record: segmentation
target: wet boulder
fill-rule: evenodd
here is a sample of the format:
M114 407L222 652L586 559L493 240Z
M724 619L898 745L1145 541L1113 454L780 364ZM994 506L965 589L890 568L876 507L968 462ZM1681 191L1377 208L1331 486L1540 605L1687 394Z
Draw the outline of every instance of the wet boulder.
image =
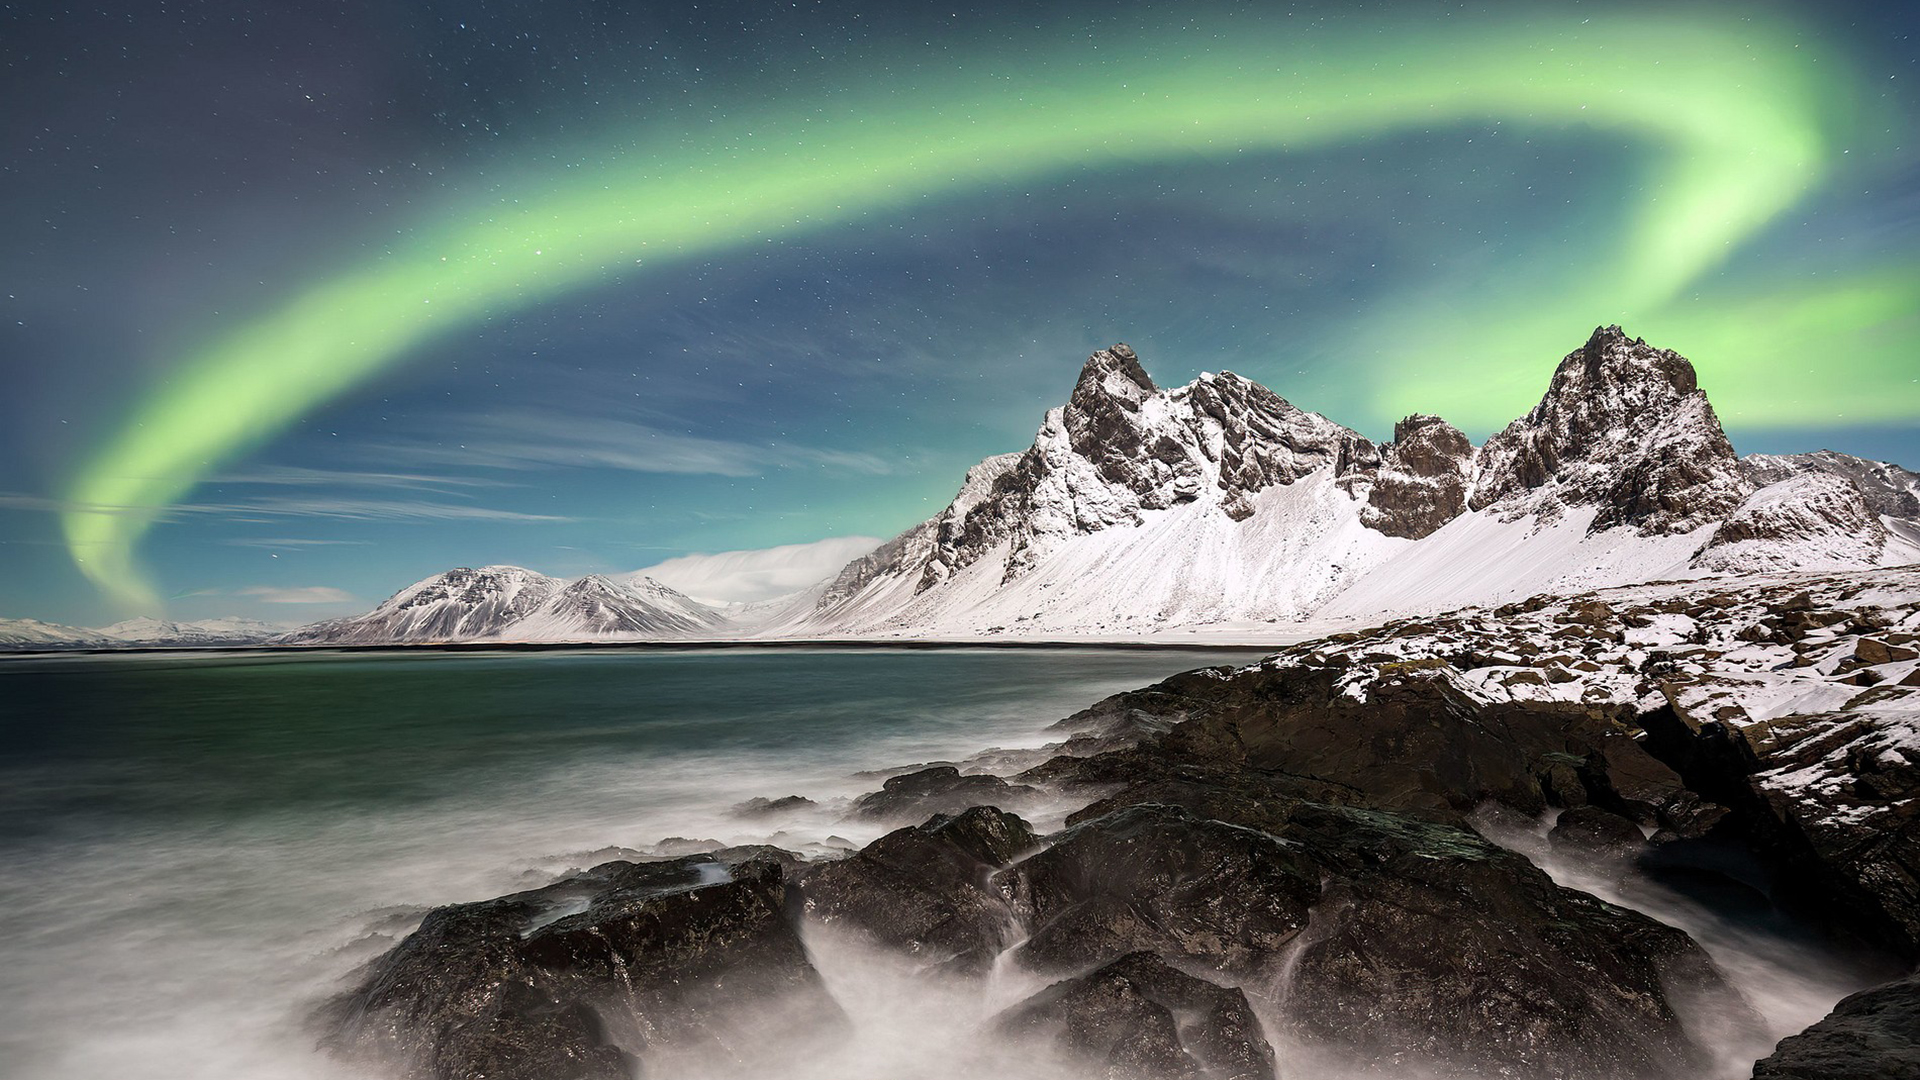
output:
M1754 1023L1751 1013L1686 933L1556 884L1517 855L1458 836L1435 836L1438 826L1415 824L1416 843L1372 866L1332 879L1300 940L1283 991L1282 1011L1294 1040L1385 1073L1415 1061L1437 1075L1553 1076L1562 1080L1698 1076L1710 1057L1688 1034L1680 1006L1704 1000L1741 1022Z
M1082 970L1137 951L1148 951L1238 976L1269 969L1278 962L1280 948L1306 924L1308 909L1319 894L1319 869L1289 844L1257 830L1200 818L1180 807L1146 804L1127 808L1068 829L1045 850L996 875L994 883L1011 898L1030 933L1014 957L1024 968L1045 973Z
M1782 1040L1771 1055L1755 1064L1753 1080L1920 1080L1920 975L1910 977L1851 995L1839 1003L1829 1015L1805 1031Z
M1751 1022L1752 1013L1686 933L1557 884L1526 860L1459 826L1405 813L1319 803L1290 794L1291 782L1246 773L1170 777L1124 789L1086 811L1055 846L999 875L1028 916L1032 938L1015 954L1022 965L1044 971L1089 965L1134 949L1149 949L1175 963L1202 964L1269 1004L1291 1041L1312 1053L1388 1073L1416 1064L1439 1075L1535 1075L1575 1078L1693 1075L1706 1059L1682 1024L1682 1009L1702 1004L1737 1023Z
M628 1080L650 1058L681 1053L741 1057L765 1039L775 1044L844 1023L786 915L784 871L776 861L753 859L735 867L703 855L663 863L609 863L545 888L486 901L438 908L429 913L415 932L367 968L358 987L326 1005L318 1018L324 1045L343 1056L372 1063L418 1080Z
M1594 806L1584 806L1565 811L1559 817L1548 835L1549 842L1557 849L1574 853L1600 855L1617 858L1629 856L1645 844L1645 836L1637 825L1625 818Z
M1036 1042L1052 1053L1113 1080L1274 1080L1274 1054L1244 993L1181 972L1151 953L1135 952L1075 978L1056 983L999 1015L992 1024L997 1035L1019 1042Z
M958 814L971 807L987 805L1017 808L1038 797L1037 789L1024 785L1010 785L1001 777L989 774L963 774L953 765L940 765L896 776L885 781L880 791L868 794L855 801L853 815L870 820L897 822L921 821L934 814Z
M885 835L851 857L813 868L800 879L799 888L807 914L827 926L850 931L871 942L904 952L946 972L981 973L1009 941L1012 923L1008 900L987 882L993 872L1038 844L1033 832L1021 817L989 807L975 807L956 815L937 815L926 822Z
M797 795L789 795L777 798L753 797L733 807L732 814L746 818L767 818L817 808L816 801Z

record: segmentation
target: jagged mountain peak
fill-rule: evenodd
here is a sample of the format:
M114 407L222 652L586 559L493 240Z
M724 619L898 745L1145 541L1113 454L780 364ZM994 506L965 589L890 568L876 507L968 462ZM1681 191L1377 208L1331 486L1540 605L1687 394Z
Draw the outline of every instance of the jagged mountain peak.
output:
M1654 348L1614 326L1602 326L1558 365L1543 398L1531 411L1488 440L1480 449L1470 507L1552 519L1568 507L1596 507L1592 530L1631 525L1646 535L1689 532L1724 518L1753 491L1689 361L1672 350Z
M1207 374L1173 390L1158 389L1130 347L1120 344L1095 352L1083 367L1067 404L1048 411L1030 449L1016 456L994 459L972 474L949 510L869 557L822 596L822 603L836 602L888 563L896 573L904 563L913 565L918 591L930 589L1003 547L1001 581L1012 580L1071 537L1142 523L1145 514L1194 503L1213 508L1233 521L1248 517L1256 494L1351 458L1372 460L1374 447L1362 436L1316 414L1304 412L1263 386L1231 373Z
M1416 540L1433 533L1465 511L1475 452L1470 439L1457 428L1435 415L1415 414L1396 422L1393 441L1383 448L1360 514L1361 523L1387 536Z
M1109 348L1096 351L1085 361L1069 401L1069 408L1089 412L1097 412L1112 405L1135 410L1147 399L1158 394L1159 389L1141 365L1134 350L1124 343L1117 343Z

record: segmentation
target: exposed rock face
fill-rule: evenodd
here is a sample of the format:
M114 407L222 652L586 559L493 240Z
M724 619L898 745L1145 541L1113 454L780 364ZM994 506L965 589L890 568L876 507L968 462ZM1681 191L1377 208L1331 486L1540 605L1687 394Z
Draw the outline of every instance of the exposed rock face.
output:
M1858 489L1872 513L1907 520L1920 520L1920 474L1890 463L1873 461L1828 450L1786 455L1754 454L1740 460L1742 470L1755 487L1765 487L1793 477L1813 473L1832 475L1848 481Z
M1675 352L1654 348L1613 326L1597 328L1587 343L1562 360L1540 405L1489 439L1479 452L1471 508L1553 515L1560 507L1597 506L1592 530L1629 525L1646 534L1685 533L1728 516L1752 490L1690 364Z
M1039 1040L1100 1075L1118 1080L1274 1080L1274 1055L1244 994L1177 971L1152 953L1137 951L1081 976L1057 983L998 1016L993 1026L998 1034L1020 1040Z
M1720 524L1693 564L1699 568L1722 572L1749 573L1783 569L1836 569L1876 563L1889 542L1889 533L1852 481L1828 471L1809 471L1788 477L1757 491Z
M784 913L785 888L779 863L757 859L732 867L705 855L659 864L610 863L546 888L487 901L435 909L411 936L373 964L361 986L325 1010L326 1040L334 1049L422 1080L628 1080L638 1062L660 1053L741 1053L752 1037L793 1038L843 1022Z
M1802 1033L1783 1040L1773 1054L1755 1064L1753 1080L1915 1080L1920 1077L1920 975L1857 993L1841 1001L1828 1016Z
M1474 448L1464 433L1434 415L1412 415L1396 424L1393 441L1385 447L1360 517L1363 524L1387 535L1415 539L1425 537L1466 511L1468 487L1473 473Z
M1635 824L1626 818L1591 805L1583 805L1566 810L1558 818L1549 834L1549 840L1555 848L1581 853L1609 856L1622 856L1634 852L1645 843L1645 836Z
M1001 892L986 887L989 875L1039 843L1029 827L1021 818L982 805L951 817L939 814L925 823L886 835L851 857L812 868L802 879L800 889L808 914L828 926L851 930L874 942L913 956L929 966L961 974L983 973L1008 943L1013 926L1010 907Z

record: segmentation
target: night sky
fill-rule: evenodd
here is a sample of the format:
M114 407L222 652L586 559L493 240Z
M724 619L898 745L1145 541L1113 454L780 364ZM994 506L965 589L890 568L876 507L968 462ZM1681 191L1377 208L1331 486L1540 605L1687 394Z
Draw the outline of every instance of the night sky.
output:
M1379 439L1408 411L1438 411L1479 439L1533 404L1559 358L1607 322L1690 356L1741 452L1831 448L1920 467L1920 16L1915 4L1063 4L944 7L893 3L142 3L0 5L0 613L92 626L136 613L304 621L366 608L404 583L451 566L510 562L561 575L632 570L676 555L894 532L938 510L981 456L1023 448L1091 349L1124 339L1164 386L1228 368Z

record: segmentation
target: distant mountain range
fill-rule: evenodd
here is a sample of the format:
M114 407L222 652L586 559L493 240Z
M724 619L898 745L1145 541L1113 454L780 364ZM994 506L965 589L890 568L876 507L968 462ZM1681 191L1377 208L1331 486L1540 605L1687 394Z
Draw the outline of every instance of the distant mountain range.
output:
M449 570L405 588L368 613L285 632L240 620L173 624L142 620L95 632L24 620L0 624L0 646L271 643L292 645L727 638L1003 637L1114 638L1197 630L1254 637L1278 624L1385 617L1663 579L1779 571L1856 569L1920 562L1920 473L1835 452L1737 457L1687 359L1607 326L1560 362L1539 405L1478 446L1439 416L1408 416L1382 445L1232 373L1207 374L1177 389L1158 388L1125 344L1092 354L1065 405L1048 411L1030 449L981 461L943 512L848 563L835 575L788 597L751 604L701 603L649 577L557 579L511 565Z
M49 647L96 648L193 646L198 647L256 644L286 632L288 627L233 615L225 618L178 622L146 618L136 618L98 629L77 628L30 619L0 620L0 648L40 648Z

